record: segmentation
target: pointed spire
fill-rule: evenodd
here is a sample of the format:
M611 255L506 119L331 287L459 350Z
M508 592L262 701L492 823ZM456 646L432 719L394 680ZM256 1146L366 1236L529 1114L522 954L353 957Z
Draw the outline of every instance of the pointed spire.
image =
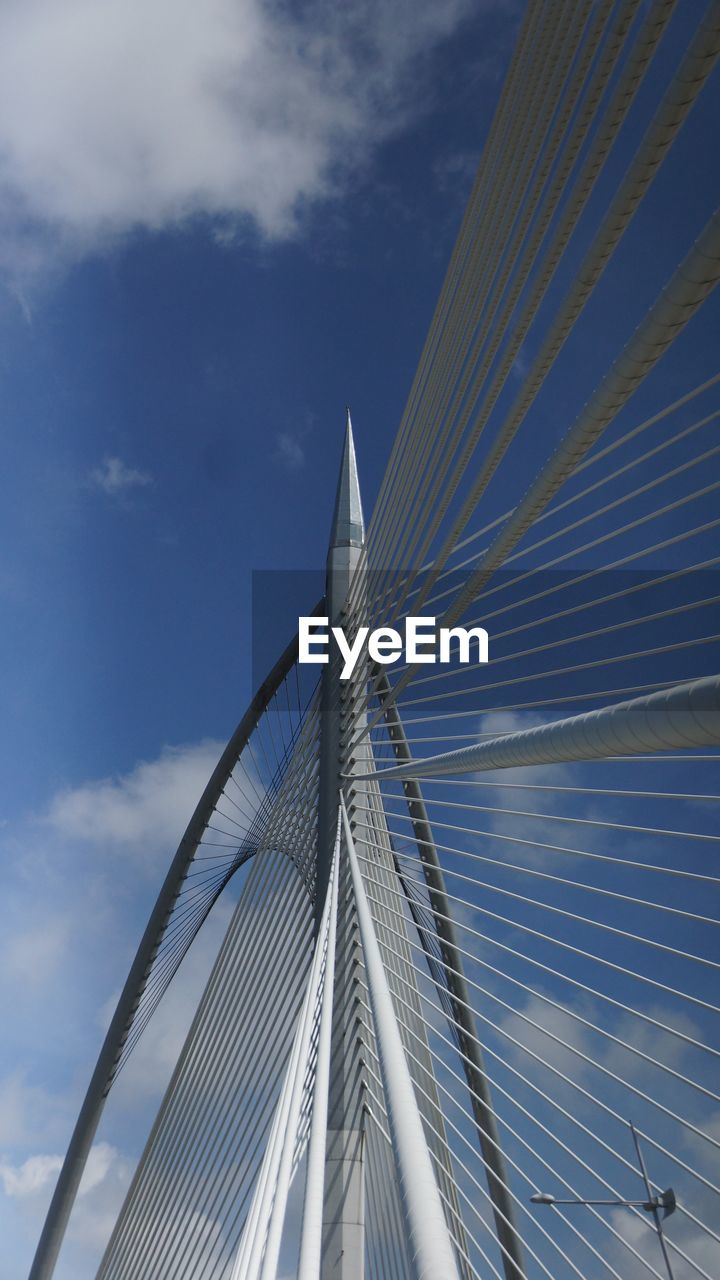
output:
M342 460L340 470L330 542L331 547L349 546L362 547L364 540L364 524L350 411L346 409L346 428Z

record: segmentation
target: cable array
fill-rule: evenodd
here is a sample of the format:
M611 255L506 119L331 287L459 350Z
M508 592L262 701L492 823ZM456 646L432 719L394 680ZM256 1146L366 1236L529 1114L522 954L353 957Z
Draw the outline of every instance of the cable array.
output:
M318 706L302 707L295 674L292 670L272 697L225 781L216 804L209 813L193 857L189 860L157 946L116 1067L115 1076L123 1068L212 907L239 869L260 851L275 848L279 824L282 820L283 851L292 858L307 881L312 879L312 862L308 847L317 764Z
M718 373L710 366L692 385L674 372L665 395L662 374L688 327L702 342L704 311L720 273L720 229L713 213L678 242L679 265L627 330L575 416L553 406L572 347L603 290L667 158L684 144L694 105L710 84L720 42L720 8L703 6L644 124L635 104L677 10L674 4L598 6L549 32L540 6L530 6L385 477L346 611L345 624L402 627L408 614L434 615L441 626L484 626L490 636L490 664L375 668L357 678L345 783L358 855L389 971L411 946L415 979L398 974L393 994L417 1093L438 1096L444 1126L429 1136L453 1169L464 1234L455 1251L473 1275L501 1274L517 1264L503 1247L489 1154L502 1150L511 1230L520 1240L525 1276L711 1276L719 1269L717 1137L708 1117L717 1106L719 909L716 855L720 710L718 706ZM644 1193L629 1123L636 1127L655 1193L672 1184L679 1204L658 1241L655 1218L641 1207L544 1207L529 1200L539 1189L567 1199L637 1201ZM390 848L395 876L378 893L376 866ZM413 1039L417 998L423 1008L423 1049ZM664 733L662 707L687 707ZM604 209L596 194L622 164ZM480 1106L490 1094L496 1129L491 1133ZM577 734L572 751L554 750L562 732ZM429 1052L432 1084L418 1070Z

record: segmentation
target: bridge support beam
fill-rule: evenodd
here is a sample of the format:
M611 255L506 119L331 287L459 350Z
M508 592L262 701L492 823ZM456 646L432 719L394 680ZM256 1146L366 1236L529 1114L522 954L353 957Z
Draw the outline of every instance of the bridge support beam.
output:
M457 750L424 758L359 776L392 779L433 777L542 764L567 763L720 745L720 676L712 676L545 725L501 736Z
M451 1001L452 1016L462 1056L462 1062L470 1091L472 1110L477 1126L479 1143L485 1166L496 1231L501 1250L501 1261L506 1280L524 1280L525 1272L521 1241L515 1222L514 1205L508 1189L508 1179L490 1087L480 1046L455 925L425 803L420 786L414 778L404 778L403 788L432 909L436 914L435 923ZM388 701L384 716L395 756L400 763L411 761L411 754L400 715L395 702ZM378 688L381 699L389 692L389 682L383 672ZM418 931L423 938L423 928L418 925Z
M459 1280L459 1274L418 1106L396 1018L391 995L354 847L353 837L344 802L341 797L341 808L346 846L355 900L388 1114L414 1274L418 1280Z

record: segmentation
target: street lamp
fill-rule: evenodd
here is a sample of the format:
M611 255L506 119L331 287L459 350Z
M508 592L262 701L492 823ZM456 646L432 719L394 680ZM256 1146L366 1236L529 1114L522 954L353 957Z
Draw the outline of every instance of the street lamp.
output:
M676 1197L672 1188L668 1188L659 1195L654 1196L647 1200L601 1199L584 1199L580 1198L562 1199L548 1193L535 1193L530 1198L531 1203L550 1205L587 1205L613 1207L638 1207L650 1213L663 1208L663 1219L670 1215L676 1207Z
M570 1206L577 1205L611 1207L627 1207L638 1208L653 1215L655 1225L669 1280L674 1280L673 1273L662 1229L662 1221L675 1211L677 1203L674 1190L670 1187L657 1195L653 1194L637 1132L633 1124L629 1122L638 1160L639 1169L645 1185L647 1196L646 1200L608 1199L559 1198L550 1193L536 1192L530 1198L531 1203L552 1206Z

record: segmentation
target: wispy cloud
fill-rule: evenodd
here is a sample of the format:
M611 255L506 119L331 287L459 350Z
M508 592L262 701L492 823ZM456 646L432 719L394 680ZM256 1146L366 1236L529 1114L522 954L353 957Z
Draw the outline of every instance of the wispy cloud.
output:
M478 164L478 154L474 152L461 151L437 158L433 166L433 171L437 187L441 192L460 190L465 195L475 175Z
M112 497L124 495L134 489L147 487L153 483L153 478L148 472L128 466L122 459L114 456L106 457L100 465L91 471L89 479L92 487Z
M15 299L26 324L31 327L33 324L33 314L29 299L20 282L17 281L10 285L10 293Z
M11 279L23 279L48 262L94 250L139 227L155 230L206 215L227 234L250 221L267 238L294 235L306 203L339 190L351 166L356 173L375 144L403 125L421 100L414 71L419 59L454 30L472 7L469 0L392 0L360 0L349 6L314 0L298 9L246 0L106 0L96 7L83 0L28 0L3 6L0 12L0 262Z
M285 432L277 434L274 456L275 460L289 470L294 471L301 469L304 465L306 456L304 446L297 437Z

